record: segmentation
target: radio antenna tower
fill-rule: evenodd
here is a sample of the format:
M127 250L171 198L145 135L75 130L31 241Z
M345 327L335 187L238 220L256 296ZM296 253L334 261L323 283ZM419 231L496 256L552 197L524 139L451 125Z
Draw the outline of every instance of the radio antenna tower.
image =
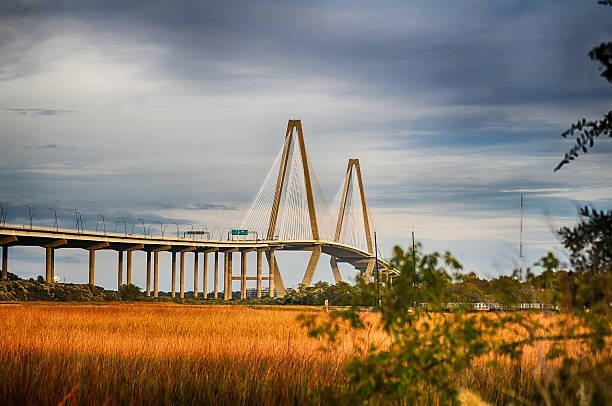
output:
M524 201L523 194L521 194L520 197L520 235L519 258L520 263L519 268L519 278L522 282L523 278L523 259L524 261L523 252L523 219Z

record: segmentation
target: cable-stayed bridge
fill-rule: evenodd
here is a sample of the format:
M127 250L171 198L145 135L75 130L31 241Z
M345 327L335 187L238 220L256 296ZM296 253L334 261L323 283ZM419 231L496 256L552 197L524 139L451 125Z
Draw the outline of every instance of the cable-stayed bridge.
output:
M118 252L117 281L119 290L122 285L124 269L127 283L132 283L132 252L143 250L146 254L146 295L157 297L159 276L159 254L170 251L172 258L171 266L172 296L176 295L177 257L179 269L179 296L184 297L185 254L194 253L194 296L198 296L199 257L203 255L203 280L201 293L207 294L209 253L214 255L213 297L232 298L232 281L240 281L241 298L245 298L247 281L256 280L258 298L262 296L262 281L267 281L270 295L284 296L286 292L281 270L275 258L275 251L310 251L311 255L302 280L302 286L309 286L322 253L329 255L331 270L336 282L342 281L337 262L346 262L357 268L367 282L376 273L394 273L375 251L374 226L368 208L358 159L349 159L344 181L331 204L327 204L307 155L301 120L289 120L283 144L239 228L249 233L230 240L197 239L192 235L188 238L162 238L142 235L90 232L77 227L77 231L1 224L0 229L0 244L2 248L2 278L7 279L9 246L38 246L46 249L46 280L51 283L54 279L55 250L62 248L81 248L89 251L89 284L95 283L95 255L97 250L113 250ZM248 252L256 252L256 276L247 276L247 256ZM240 253L240 275L235 277L233 270L233 253ZM265 277L262 272L264 257L268 265L268 273ZM223 254L223 271L219 271L220 255Z

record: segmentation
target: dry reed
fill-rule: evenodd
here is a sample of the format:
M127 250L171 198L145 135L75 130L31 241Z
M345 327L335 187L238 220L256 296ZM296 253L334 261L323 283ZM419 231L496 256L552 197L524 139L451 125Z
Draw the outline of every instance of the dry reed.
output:
M343 369L357 339L361 337L384 345L388 338L379 330L347 334L334 351L320 351L326 343L309 337L296 319L297 315L313 309L302 308L223 306L185 306L167 303L160 304L65 305L52 304L0 305L0 403L7 404L325 404L343 402L350 403L350 389L344 378ZM558 368L558 362L543 360L550 344L540 343L533 347L526 347L520 360L490 355L481 358L456 382L497 403L530 399L538 389L537 378L548 370ZM502 330L502 339L518 339L524 337L523 331ZM566 347L569 353L580 351L580 344L571 341ZM537 315L543 323L553 322L558 315ZM608 350L600 358L611 357ZM376 315L366 315L374 322ZM492 366L490 361L498 361L497 366Z

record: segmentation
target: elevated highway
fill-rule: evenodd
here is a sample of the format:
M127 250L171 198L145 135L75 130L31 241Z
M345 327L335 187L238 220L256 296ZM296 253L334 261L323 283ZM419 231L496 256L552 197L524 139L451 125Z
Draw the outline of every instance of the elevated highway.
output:
M184 298L184 254L193 253L196 259L194 263L194 292L197 298L198 293L199 255L203 255L203 283L201 292L207 293L208 254L214 254L214 298L220 294L219 283L223 283L223 298L231 299L231 280L241 281L241 291L246 290L246 280L256 280L259 296L261 296L262 281L267 281L275 287L279 296L283 296L286 291L280 271L274 257L275 251L310 251L328 254L339 262L349 263L364 274L375 271L375 258L369 253L358 248L332 241L316 240L209 240L186 238L165 238L127 234L107 233L9 225L0 225L0 245L2 245L2 278L6 280L8 271L9 247L28 246L46 248L46 279L50 282L54 280L55 250L65 248L77 248L89 251L89 283L93 285L95 281L95 253L99 250L110 250L118 252L117 283L118 289L125 283L132 283L132 251L143 251L147 253L147 285L144 292L157 298L159 277L158 256L160 252L170 252L172 256L172 295L175 296L176 256L180 255L179 272L179 296ZM246 253L257 251L257 272L255 276L248 276L246 272ZM240 253L240 276L234 276L232 270L233 253ZM267 276L262 275L262 254L266 255L269 263L273 263ZM378 268L384 273L389 267L385 261L378 259ZM219 274L219 254L223 254L223 274ZM123 281L124 254L126 275Z

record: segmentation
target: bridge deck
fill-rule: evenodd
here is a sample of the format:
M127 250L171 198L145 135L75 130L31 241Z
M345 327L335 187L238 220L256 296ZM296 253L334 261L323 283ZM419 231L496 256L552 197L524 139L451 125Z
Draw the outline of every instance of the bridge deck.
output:
M9 225L0 226L0 245L13 246L30 246L45 247L57 243L59 248L70 248L91 249L105 242L109 245L98 249L121 251L126 251L133 247L143 245L135 250L153 252L159 248L169 246L168 251L179 252L192 247L198 252L213 251L223 252L233 250L270 250L293 251L309 251L316 246L320 246L322 252L337 258L339 262L346 262L363 271L366 261L373 259L373 255L360 249L336 242L321 240L302 240L296 241L274 240L209 240L186 238L162 238L158 236L146 237L139 235L95 232L89 231L78 232L74 230L58 229ZM386 262L379 258L379 266L386 267Z

